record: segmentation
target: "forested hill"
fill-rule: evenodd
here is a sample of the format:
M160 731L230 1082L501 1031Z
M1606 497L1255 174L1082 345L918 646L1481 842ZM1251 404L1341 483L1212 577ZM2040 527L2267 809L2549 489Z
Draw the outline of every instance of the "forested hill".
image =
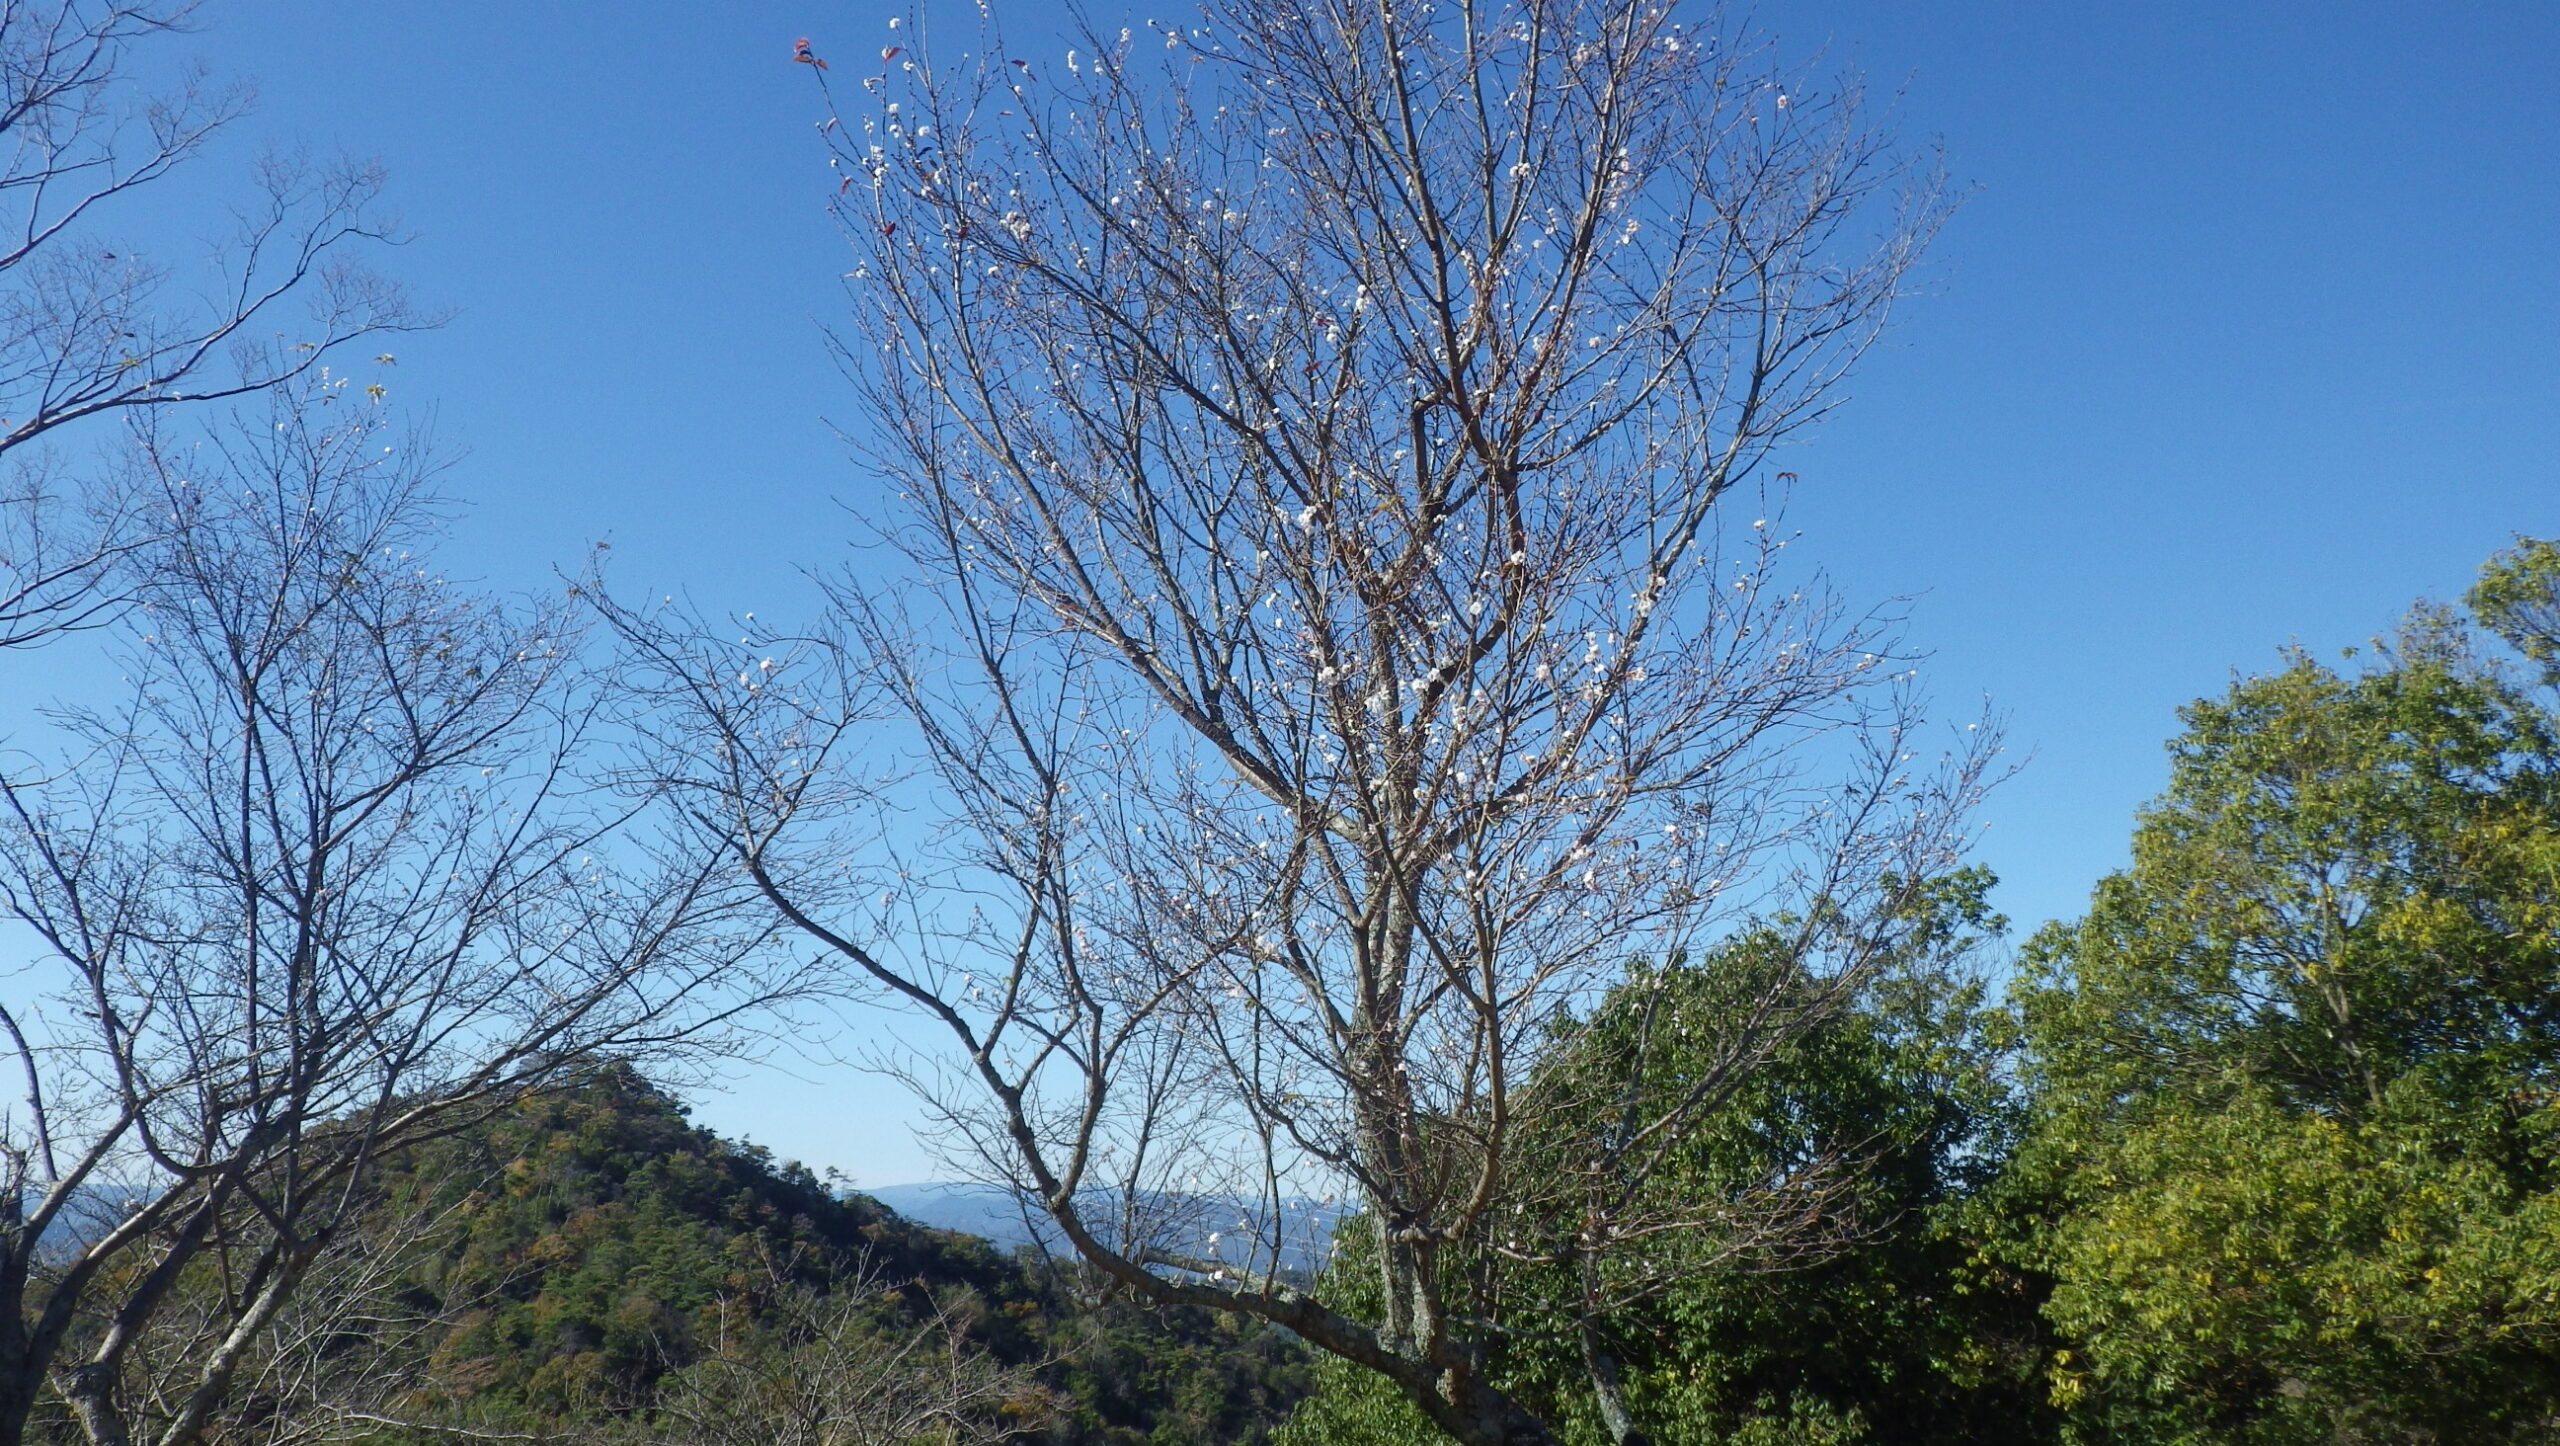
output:
M661 1414L671 1382L700 1398L707 1361L738 1377L824 1395L828 1383L808 1381L810 1339L849 1329L866 1338L845 1359L906 1357L926 1374L976 1382L989 1432L1057 1442L1257 1442L1306 1388L1302 1349L1271 1332L1222 1320L1075 1305L1057 1286L979 1239L921 1225L862 1195L834 1195L807 1170L689 1123L682 1107L629 1069L609 1068L573 1088L530 1099L480 1128L388 1159L381 1177L383 1234L415 1237L399 1254L397 1296L430 1324L407 1335L397 1370L410 1384L384 1416L492 1429L558 1431L611 1424L636 1431Z

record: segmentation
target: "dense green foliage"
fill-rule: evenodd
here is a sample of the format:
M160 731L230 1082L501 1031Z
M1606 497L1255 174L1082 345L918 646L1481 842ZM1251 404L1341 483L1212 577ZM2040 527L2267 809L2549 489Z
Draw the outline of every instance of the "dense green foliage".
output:
M2187 710L2169 792L2140 817L2131 869L2100 884L2088 916L2033 940L2018 1000L2036 1120L2011 1186L2032 1214L2019 1255L2057 1279L2049 1317L2068 1342L2052 1373L2073 1440L2142 1442L2540 1441L2560 1438L2560 881L2560 731L2546 703L2451 614L2423 610L2368 668L2345 673L2304 656ZM2537 661L2548 661L2560 553L2530 543L2492 563L2472 601L2482 621Z
M1859 1230L1836 1250L1775 1270L1708 1231L1679 1237L1636 1265L1678 1280L1604 1322L1637 1425L1659 1443L2060 1442L2146 1446L2560 1441L2560 717L2560 545L2528 541L2490 561L2462 614L2426 608L2359 665L2335 668L2301 654L2186 710L2169 790L2138 819L2132 867L2100 883L2084 919L2046 927L2025 949L2004 1024L1993 1030L1946 965L1979 915L1979 880L1954 880L1935 951L1729 1095L1659 1187L1691 1200L1732 1200L1825 1156L1856 1156ZM1643 1049L1629 1032L1640 1019L1703 1039L1731 1029L1754 976L1750 943L1636 978L1556 1053L1547 1081L1647 1062L1651 1088L1683 1088L1701 1057ZM1491 1370L1578 1442L1604 1442L1573 1320L1520 1318ZM1293 1446L1406 1446L1438 1438L1408 1407L1361 1372L1325 1363L1315 1395L1281 1434ZM1359 1271L1367 1222L1353 1221L1337 1270ZM1565 1111L1560 1147L1606 1116Z
M2517 545L2490 559L2466 601L2480 625L2543 669L2546 680L2560 680L2560 542L2520 538Z
M1598 1298L1632 1303L1593 1321L1595 1343L1616 1363L1634 1422L1656 1442L1845 1443L2004 1443L2050 1439L2037 1369L2042 1350L2029 1283L1977 1259L1965 1217L1998 1162L2006 1107L1962 961L1978 931L1996 926L1981 903L1988 876L1972 871L1948 882L1905 967L1828 1022L1788 1041L1767 1065L1738 1080L1645 1190L1659 1197L1657 1218L1698 1217L1704 1225L1665 1232L1607 1258ZM1568 1151L1633 1090L1656 1099L1713 1086L1710 1042L1730 1039L1750 1010L1767 1007L1769 941L1749 937L1701 959L1640 971L1559 1042L1537 1085L1568 1105L1541 1118L1530 1153ZM1605 1442L1577 1321L1547 1305L1510 1318L1496 1378L1574 1442ZM1396 1446L1439 1439L1407 1405L1357 1372L1326 1364L1319 1391L1283 1432L1292 1446ZM1346 1225L1338 1270L1355 1286L1366 1257L1364 1220ZM1509 1225L1518 1238L1572 1233L1570 1202L1554 1201L1550 1219ZM1524 1280L1520 1298L1544 1304L1577 1299L1572 1282Z

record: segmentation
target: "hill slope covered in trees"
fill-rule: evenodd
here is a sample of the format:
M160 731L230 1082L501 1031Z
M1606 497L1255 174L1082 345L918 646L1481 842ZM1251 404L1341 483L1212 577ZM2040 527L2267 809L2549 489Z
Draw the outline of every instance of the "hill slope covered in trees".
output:
M919 1224L860 1194L834 1194L806 1169L689 1123L683 1107L629 1069L613 1068L384 1163L361 1288L338 1292L322 1352L383 1386L366 1396L374 1422L344 1420L347 1370L337 1372L340 1425L444 1439L452 1429L565 1438L605 1434L702 1440L722 1409L744 1414L760 1441L792 1439L774 1392L798 1396L816 1413L873 1409L892 1397L948 1418L917 1439L1175 1443L1258 1442L1305 1389L1303 1349L1275 1333L1201 1316L1165 1316L1074 1298L1067 1283L976 1238ZM269 1372L278 1382L311 1376L291 1368ZM310 1405L277 1398L276 1412Z

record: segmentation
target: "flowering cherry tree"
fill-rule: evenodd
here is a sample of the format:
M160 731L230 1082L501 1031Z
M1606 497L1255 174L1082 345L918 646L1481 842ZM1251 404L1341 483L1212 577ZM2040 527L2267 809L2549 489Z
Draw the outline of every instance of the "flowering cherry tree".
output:
M1893 155L1846 84L1822 88L1653 0L1538 3L1220 0L1194 25L1133 25L1035 59L984 33L948 56L912 20L887 34L875 68L832 46L827 121L857 317L839 340L896 499L874 516L898 568L840 578L830 623L803 635L693 627L661 610L615 614L690 727L660 766L702 829L795 929L933 1029L899 1056L965 1158L1015 1184L1107 1289L1262 1317L1387 1378L1446 1431L1471 1444L1555 1439L1482 1370L1516 1311L1507 1263L1610 1258L1674 1234L1712 1244L1677 1256L1690 1269L1838 1227L1820 1161L1735 1199L1665 1202L1645 1185L1688 1127L1784 1039L1837 1007L1900 947L1917 891L1953 865L1988 747L1923 748L1891 617L1851 611L1785 563L1770 452L1833 405L1943 211L1933 173ZM1557 1032L1642 963L1687 956L1747 922L1780 941L1758 1006L1741 1010L1694 1091L1639 1099L1567 1162L1520 1168ZM1292 1269L1331 1227L1337 1194L1371 1235L1358 1282ZM1527 1241L1504 1228L1550 1197L1577 1201L1571 1239ZM1601 1357L1591 1386L1621 1442L1643 1438ZM1546 1307L1602 1311L1627 1284L1587 1272L1595 1295Z

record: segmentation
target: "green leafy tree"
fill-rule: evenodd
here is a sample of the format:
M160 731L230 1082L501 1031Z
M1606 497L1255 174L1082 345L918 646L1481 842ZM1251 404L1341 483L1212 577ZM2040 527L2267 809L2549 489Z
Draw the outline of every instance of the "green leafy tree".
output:
M2546 678L2560 677L2560 542L2519 537L2515 546L2491 559L2466 601L2483 626L2545 669Z
M2560 1433L2560 884L2560 732L2546 703L2456 614L2424 609L2360 671L2340 671L2303 654L2186 710L2169 791L2139 818L2131 868L2102 882L2086 917L2032 940L2017 1001L2037 1113L2014 1188L2053 1213L2016 1254L2056 1278L2049 1319L2068 1339L2051 1381L2075 1440L2155 1442L2544 1441ZM2548 662L2560 553L2531 541L2493 561L2471 601L2475 618L2537 661Z
M1855 1442L2026 1442L2051 1437L2037 1382L2036 1302L2016 1273L1976 1264L1967 1206L1998 1170L2009 1109L1962 962L1981 933L1998 925L1982 903L1989 876L1968 870L1933 890L1907 963L1747 1078L1719 1079L1709 1041L1751 1013L1803 1002L1773 982L1766 941L1750 935L1695 960L1641 971L1567 1035L1534 1086L1566 1104L1541 1113L1546 1176L1572 1176L1572 1152L1663 1096L1697 1092L1715 1100L1702 1127L1642 1187L1650 1206L1629 1215L1680 1222L1593 1262L1572 1249L1593 1212L1559 1195L1509 1216L1501 1236L1480 1243L1527 1275L1504 1320L1492 1373L1505 1390L1559 1423L1566 1441L1742 1442L1807 1446ZM1410 1405L1360 1372L1320 1364L1320 1388L1282 1433L1291 1446L1401 1446L1444 1439ZM1345 1227L1335 1272L1346 1281L1366 1279L1374 1229L1365 1217ZM1587 1382L1602 1369L1616 1377L1626 1421L1610 1422Z

